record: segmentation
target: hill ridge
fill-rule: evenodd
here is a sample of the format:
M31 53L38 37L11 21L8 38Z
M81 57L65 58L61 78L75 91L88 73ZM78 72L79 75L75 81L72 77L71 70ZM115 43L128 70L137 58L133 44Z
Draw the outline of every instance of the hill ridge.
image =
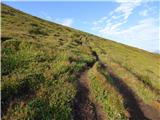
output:
M89 34L81 31L44 20L24 13L5 5L2 2L2 12L1 16L2 26L1 35L2 59L1 74L2 76L1 83L2 120L17 119L35 119L44 120L52 119L59 120L82 119L92 119L103 120L107 119L109 120L148 119L159 120L158 112L160 112L160 98L159 94L160 88L160 77L159 73L160 61L160 55L155 54L139 49L125 45ZM87 90L83 91L83 87L78 86L81 81L83 85L87 87L89 94L84 94ZM81 98L88 102L81 104ZM134 98L134 104L132 104L132 98ZM147 87L151 85L153 89ZM141 109L136 114L137 109ZM141 103L138 102L140 98ZM88 107L83 109L84 106ZM129 91L126 94L125 91Z

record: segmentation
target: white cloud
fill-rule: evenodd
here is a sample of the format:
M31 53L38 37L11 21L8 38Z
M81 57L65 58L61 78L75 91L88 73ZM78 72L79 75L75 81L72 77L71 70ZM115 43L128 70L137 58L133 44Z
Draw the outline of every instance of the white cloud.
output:
M62 24L63 25L68 26L72 26L73 22L73 19L69 18L65 19L61 22Z
M124 29L118 29L118 25L112 30L105 28L100 31L100 34L104 37L112 37L110 38L115 39L120 42L137 47L145 49L150 51L154 51L155 49L159 49L159 28L155 26L157 21L153 18L148 18L140 21L135 25L128 27L130 28Z
M50 16L50 15L43 11L42 10L41 14L40 14L42 18L50 21L56 22L63 25L71 27L73 24L73 19L69 18L61 18L55 19Z
M111 35L116 32L120 30L120 26L126 23L128 21L121 21L123 22L115 23L116 24L111 23L111 22L107 24L104 28L100 28L99 30L100 34L104 35L102 34L109 35ZM106 33L107 33L108 34L106 34Z
M135 8L141 4L141 0L135 0L131 2L130 0L116 0L116 2L120 4L119 7L114 10L111 14L120 13L123 15L125 20L128 19L128 18L132 13Z
M139 15L144 16L144 17L148 15L148 10L147 9L142 11L141 12L140 10Z
M104 22L109 18L105 16L106 17L103 17L98 20L93 22L94 25L97 25Z
M148 17L145 19L141 20L137 19L138 22L134 21L135 22L131 24L129 23L128 25L128 18L129 18L131 14L133 14L136 7L140 6L142 2L141 0L134 0L134 2L130 2L130 0L116 0L116 2L120 5L112 11L109 15L108 15L104 17L108 18L102 21L102 18L94 22L97 24L93 24L93 28L92 30L98 31L98 34L103 37L112 39L117 41L123 43L133 46L137 47L150 51L154 51L158 49L159 49L160 44L159 37L159 29L157 25L158 20L155 19L157 18ZM150 11L142 11L138 13L144 16L148 16L148 12Z
M62 19L56 19L55 22L56 22L63 25L70 27L72 26L74 21L72 20L74 19L68 18L64 18Z
M155 19L149 18L147 19L146 19L139 21L139 23L133 26L131 26L127 29L114 32L118 35L120 35L130 39L131 40L136 40L134 39L141 40L145 40L143 41L147 40L151 40L151 39L153 40L156 36L154 35L157 35L157 30L155 28Z
M47 20L52 21L53 19L51 16L46 13L47 12L42 11L41 14L42 18Z
M111 34L114 30L118 29L124 24L128 22L128 18L133 12L135 8L141 4L141 0L135 0L132 2L129 0L116 0L116 2L120 5L116 8L111 12L110 12L108 16L105 16L96 21L93 22L93 26L92 30L98 30L102 32L105 31L110 31Z

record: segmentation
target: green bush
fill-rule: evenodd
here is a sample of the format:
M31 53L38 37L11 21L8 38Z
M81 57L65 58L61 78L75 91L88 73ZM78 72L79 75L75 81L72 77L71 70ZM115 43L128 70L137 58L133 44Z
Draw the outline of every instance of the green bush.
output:
M53 111L52 113L52 109L49 105L48 102L42 99L40 99L36 98L31 100L24 106L23 106L20 104L16 104L16 106L11 110L11 114L10 119L23 120L38 120L36 119L41 120L50 120L54 118Z
M33 25L31 29L29 31L30 34L39 35L48 35L47 31L43 29L41 29L43 28L39 26L35 24L36 25Z
M33 92L37 89L38 89L40 84L42 84L45 80L44 76L41 74L33 74L29 75L23 79L17 80L15 77L15 81L11 81L7 80L2 83L1 93L2 95L2 109L4 109L5 105L9 104L9 103L12 99L22 97Z

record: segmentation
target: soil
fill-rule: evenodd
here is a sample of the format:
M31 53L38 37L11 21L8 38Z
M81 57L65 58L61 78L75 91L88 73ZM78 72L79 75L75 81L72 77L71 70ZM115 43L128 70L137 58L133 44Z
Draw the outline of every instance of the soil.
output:
M115 63L122 67L124 67L122 68L129 72L133 75L135 76L133 77L135 77L140 81L147 87L152 91L156 93L158 95L160 95L160 89L158 89L154 87L150 84L146 83L145 80L144 80L139 76L135 73L131 71L131 70L126 67L122 66L121 64L117 62L112 59Z
M128 119L133 120L160 120L160 111L159 111L151 106L146 104L136 96L132 90L127 86L123 80L119 78L113 73L111 69L108 69L108 72L110 76L114 81L115 85L116 88L119 92L124 98L125 102L124 102L125 104L124 105L126 109L129 113L130 114L130 118Z
M151 106L146 104L141 100L139 98L132 90L132 89L127 86L125 82L113 73L112 69L109 68L104 64L100 61L99 57L96 52L93 51L93 54L91 55L95 56L96 60L100 62L102 68L106 69L109 74L109 75L113 80L114 82L114 86L117 90L123 96L124 100L124 106L129 114L129 116L128 114L129 120L160 120L160 112L156 109ZM73 113L73 119L76 120L104 120L103 114L101 112L98 105L92 102L89 97L90 96L90 92L88 84L88 80L89 82L87 75L88 70L87 69L83 72L79 74L80 78L77 84L77 87L78 91L75 98L73 105L74 110ZM90 68L94 65L90 65L89 68Z
M149 105L142 103L140 103L140 106L145 116L150 120L160 120L160 111L159 111L153 107Z
M88 85L88 80L87 76L88 70L87 70L82 73L81 72L80 78L78 82L77 88L78 86L78 91L75 98L74 104L74 108L73 119L76 120L102 120L102 116L99 114L98 109L98 105L95 104L90 100L89 95L90 97L90 93Z

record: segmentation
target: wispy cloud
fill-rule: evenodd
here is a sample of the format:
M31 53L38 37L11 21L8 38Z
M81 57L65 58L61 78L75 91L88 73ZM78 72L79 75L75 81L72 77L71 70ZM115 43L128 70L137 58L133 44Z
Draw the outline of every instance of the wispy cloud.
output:
M104 37L109 37L123 43L137 47L145 49L150 51L154 51L156 48L158 51L159 47L159 29L156 25L156 22L159 22L154 18L148 18L141 20L136 24L129 27L125 29L118 28L124 23L121 23L109 26L107 25L103 30L102 28L99 32L99 34ZM124 22L125 24L125 21Z
M135 8L141 4L141 0L135 0L131 2L130 0L116 0L116 2L120 4L118 8L117 8L112 12L110 13L112 14L119 13L124 16L124 20L128 19L128 18L132 13Z
M158 51L159 47L159 32L158 34L159 28L155 25L157 25L158 20L155 19L157 18L153 18L148 16L149 12L148 9L141 10L138 14L146 18L140 19L133 24L130 24L129 26L125 27L123 26L126 24L128 25L130 15L132 15L137 7L140 6L142 1L140 0L135 0L134 2L130 2L130 0L116 0L116 2L120 5L112 11L109 15L103 17L98 20L93 22L93 26L92 30L98 31L98 33L100 36L112 39L115 39L116 41L130 45L141 48L151 51L154 51L156 48Z
M63 25L71 27L73 24L73 19L69 18L65 18L65 19L58 20L57 22Z
M141 0L135 0L134 2L130 2L130 0L116 0L116 2L120 5L116 8L111 12L110 12L108 16L105 16L96 21L93 22L93 26L95 26L91 29L96 30L96 29L103 33L104 31L108 31L108 34L113 32L118 29L124 24L128 22L128 18L133 12L135 8L141 4Z
M148 15L148 10L146 9L144 10L139 12L139 15L144 16L144 17Z
M156 27L155 22L156 24L156 20L153 18L146 18L148 19L140 20L138 23L138 24L128 27L130 28L125 29L121 30L123 29L114 32L114 36L115 35L121 36L118 38L121 38L125 40L135 41L136 40L140 40L144 42L150 40L154 40L158 39L158 27ZM103 31L106 32L108 31Z
M39 14L41 14L42 18L50 21L53 21L53 18L45 12L43 11Z
M50 17L52 16L46 13L47 12L42 11L40 14L42 18L47 20L55 22L63 25L71 27L72 26L74 21L73 20L72 18L56 18Z

